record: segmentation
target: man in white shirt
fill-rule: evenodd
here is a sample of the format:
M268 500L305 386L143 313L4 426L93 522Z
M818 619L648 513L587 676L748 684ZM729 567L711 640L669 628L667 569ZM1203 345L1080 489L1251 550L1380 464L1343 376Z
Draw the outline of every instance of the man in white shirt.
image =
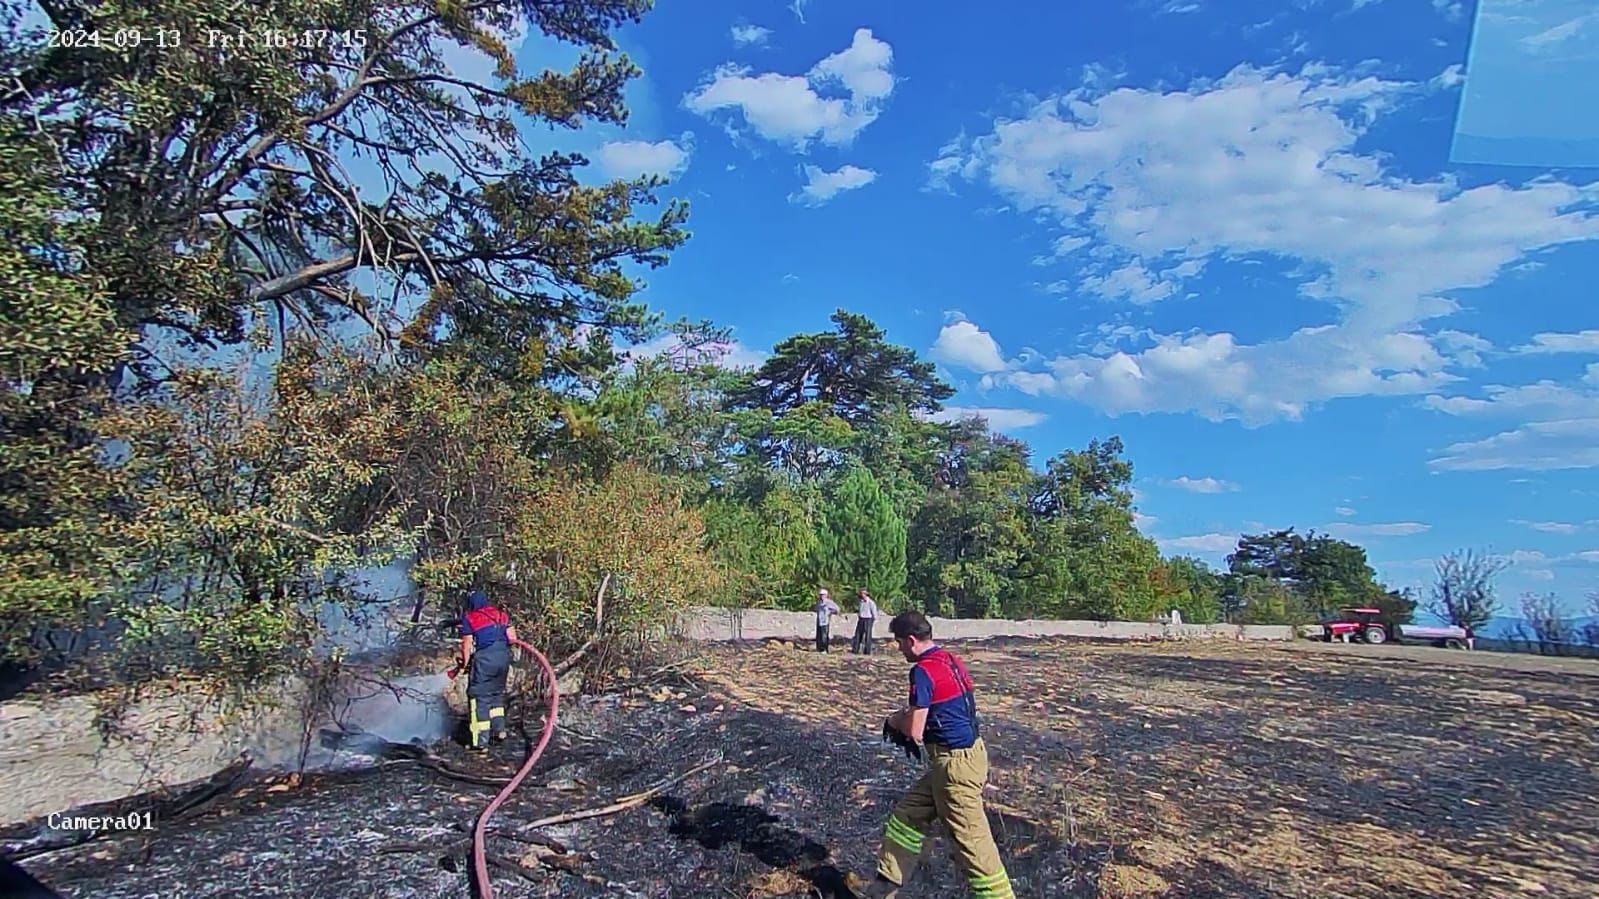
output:
M819 598L814 607L817 627L816 636L817 651L823 653L828 652L828 646L830 638L830 620L832 615L840 613L840 608L830 597L829 591L825 588L821 588L818 593Z
M858 654L872 654L875 621L879 613L876 603L865 588L859 588L858 593L859 603L857 624L851 651Z

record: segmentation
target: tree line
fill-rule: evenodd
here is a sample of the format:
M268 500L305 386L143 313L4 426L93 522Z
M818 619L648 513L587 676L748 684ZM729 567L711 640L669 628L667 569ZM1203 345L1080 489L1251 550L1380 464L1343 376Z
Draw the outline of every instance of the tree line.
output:
M446 3L429 0L317 0L224 7L187 0L150 6L61 0L42 6L53 27L267 29L367 29L365 46L114 48L48 46L39 33L0 54L0 490L0 659L38 661L42 630L106 627L110 675L143 678L200 670L237 685L293 668L323 647L322 609L371 603L362 573L403 562L435 613L447 613L464 584L489 584L531 637L559 652L602 642L621 652L688 604L805 607L818 586L870 588L887 609L914 606L943 615L1144 619L1178 608L1186 621L1298 622L1345 604L1377 603L1408 619L1414 601L1378 583L1360 546L1292 529L1242 537L1224 572L1189 557L1166 558L1134 524L1131 463L1114 435L1044 459L976 419L940 420L954 388L865 316L839 309L826 330L788 337L753 371L720 365L729 332L709 322L670 322L636 300L642 276L687 241L688 205L662 198L658 177L594 183L580 154L536 153L520 136L527 124L563 129L626 121L623 87L638 73L611 35L649 10L648 0ZM520 72L502 37L516 22L585 51L570 71ZM500 70L485 84L457 78L439 51L450 43L489 53ZM665 334L672 349L643 359L624 350ZM9 3L0 14L13 27L22 11Z

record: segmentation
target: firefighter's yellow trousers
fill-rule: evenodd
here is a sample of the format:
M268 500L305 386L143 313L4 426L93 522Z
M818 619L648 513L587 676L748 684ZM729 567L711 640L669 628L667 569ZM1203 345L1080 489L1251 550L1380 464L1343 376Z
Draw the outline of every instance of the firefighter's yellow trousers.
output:
M944 821L954 847L954 857L977 899L1014 899L1012 888L991 832L983 802L983 789L988 776L988 761L985 744L979 738L971 749L953 750L927 745L929 768L893 808L878 857L877 875L899 885L906 884L917 866L929 826L936 820Z

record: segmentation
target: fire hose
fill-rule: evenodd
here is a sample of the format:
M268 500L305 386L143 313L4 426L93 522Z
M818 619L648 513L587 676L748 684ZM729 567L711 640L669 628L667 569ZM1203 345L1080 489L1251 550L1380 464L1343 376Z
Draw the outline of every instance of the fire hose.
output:
M520 769L487 806L477 820L473 836L473 866L480 896L484 899L492 899L494 894L488 873L485 840L488 822L493 813L505 802L532 770L552 737L555 729L559 694L556 675L547 658L532 646L518 638L510 641L532 657L542 669L548 685L548 711L539 741ZM450 676L452 680L459 673L459 669L451 669Z

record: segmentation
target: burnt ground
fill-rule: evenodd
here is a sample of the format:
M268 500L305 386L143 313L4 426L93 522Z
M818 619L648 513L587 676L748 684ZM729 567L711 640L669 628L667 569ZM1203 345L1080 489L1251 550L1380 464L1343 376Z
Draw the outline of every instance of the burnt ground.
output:
M978 685L993 766L990 813L1019 897L1592 896L1599 866L1599 675L1449 665L1441 656L1390 658L1229 644L1098 645L1037 641L964 647ZM677 682L563 705L559 733L533 775L496 816L490 852L510 863L493 870L496 896L756 897L836 895L846 871L867 873L889 807L917 769L877 740L881 718L902 698L905 665L890 653L866 657L788 649L717 647ZM71 897L450 897L471 895L466 829L495 791L416 764L308 777L299 787L264 779L231 793L188 821L25 860L26 869ZM608 805L707 762L714 765L621 814L527 830L538 817ZM531 744L524 733L481 760L449 745L437 752L454 768L507 777ZM909 896L966 895L939 839Z

